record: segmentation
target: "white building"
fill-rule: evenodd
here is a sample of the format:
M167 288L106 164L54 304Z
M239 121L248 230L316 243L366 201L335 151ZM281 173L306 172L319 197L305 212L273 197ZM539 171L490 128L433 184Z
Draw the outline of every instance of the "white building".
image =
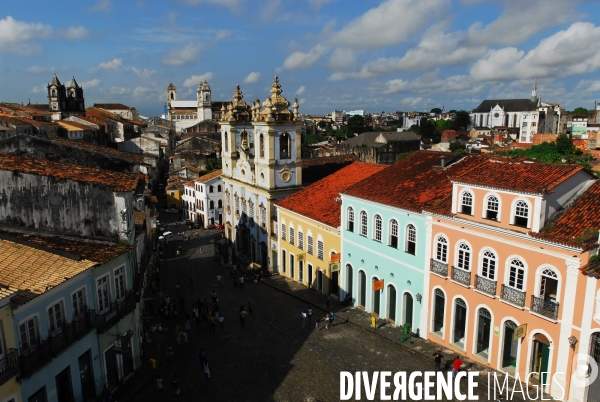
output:
M183 203L183 214L184 218L197 223L204 227L210 224L223 224L223 193L222 170L217 170L189 182L185 183L182 199Z
M297 99L293 105L293 112L288 109L290 103L281 95L282 89L276 76L271 89L271 96L261 105L258 99L250 106L244 102L239 86L235 90L233 101L226 112L223 108L221 121L223 180L224 185L225 235L228 241L228 258L239 263L257 263L271 271L277 271L277 239L270 236L274 229L271 224L275 212L274 202L287 196L301 188L302 184L301 149L301 131L302 121L299 117Z
M347 117L348 116L352 116L356 115L363 116L364 118L365 112L364 110L353 110L355 111L350 111L346 112Z

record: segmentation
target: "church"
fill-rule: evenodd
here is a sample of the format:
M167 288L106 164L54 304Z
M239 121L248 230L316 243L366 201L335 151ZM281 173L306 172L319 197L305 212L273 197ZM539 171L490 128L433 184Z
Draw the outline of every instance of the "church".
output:
M274 202L294 193L302 187L301 132L302 121L298 115L299 106L296 98L292 106L293 111L289 110L290 102L283 97L278 77L275 78L270 91L270 96L261 104L257 98L250 106L244 100L239 85L235 89L233 100L227 107L223 104L220 113L220 128L222 144L222 161L225 209L225 235L228 241L230 262L257 263L270 271L276 271L277 259L277 238L270 235L275 232L277 224L275 214Z
M166 90L165 119L171 121L175 122L176 131L180 133L197 124L204 121L219 120L221 116L221 109L226 102L216 102L212 101L211 92L211 88L206 80L198 85L197 92L197 100L177 100L177 89L171 81Z

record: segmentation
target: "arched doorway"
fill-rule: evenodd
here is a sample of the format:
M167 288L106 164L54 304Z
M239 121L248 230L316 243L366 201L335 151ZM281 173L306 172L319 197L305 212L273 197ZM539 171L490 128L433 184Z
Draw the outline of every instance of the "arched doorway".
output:
M391 321L391 322L395 322L396 320L396 288L392 285L388 285L387 288L387 319Z
M403 295L403 324L409 324L412 329L413 326L413 297L410 293L406 292Z
M467 310L467 306L465 301L461 298L456 298L454 305L454 318L452 336L452 341L458 348L465 349L465 338Z
M600 370L600 332L596 332L591 335L590 343L589 356L596 362L598 370ZM588 387L588 394L587 401L590 402L600 401L600 381L596 380L591 383Z
M439 288L434 290L434 298L433 321L433 333L435 333L443 338L444 334L445 310L445 295L443 291Z
M346 268L346 297L350 296L350 298L352 298L353 286L353 270L351 265L347 264L345 270Z
M358 306L365 308L366 300L366 275L364 271L359 271L358 280L359 291L358 296Z
M475 354L476 354L487 362L489 359L489 350L491 331L491 326L492 322L491 317L491 313L485 308L479 308L477 316L477 338Z
M375 316L380 316L381 293L381 289L376 291L374 289L375 282L379 280L377 277L373 277L372 282L371 288L373 293L372 300L372 314L377 315Z
M531 347L531 351L530 373L532 373L531 380L541 384L547 385L548 381L547 375L550 355L550 341L544 334L536 333L533 337Z
M503 331L503 336L501 360L501 369L514 376L517 370L517 360L520 341L514 338L514 334L517 324L511 320L507 320L504 324Z

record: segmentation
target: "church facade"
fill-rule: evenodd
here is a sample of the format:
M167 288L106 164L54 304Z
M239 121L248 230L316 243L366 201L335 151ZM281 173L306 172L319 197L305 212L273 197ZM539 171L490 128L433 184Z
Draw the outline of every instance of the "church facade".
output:
M83 88L79 86L74 77L68 87L61 83L55 73L51 83L48 84L47 89L48 91L49 109L52 121L58 121L73 116L85 115L85 104L83 92Z
M200 122L214 120L219 120L221 116L220 112L224 102L212 102L211 88L206 80L199 84L197 90L197 100L178 100L176 88L171 81L166 90L166 96L165 119L171 121L175 122L176 132L183 132L188 128L193 126Z
M225 233L228 243L229 258L231 262L241 264L255 263L272 272L277 272L277 236L272 236L277 230L274 202L294 193L302 187L301 132L302 121L298 117L298 101L294 100L293 111L289 110L290 103L281 95L282 91L277 77L275 77L269 96L262 105L257 98L250 106L245 102L239 86L237 86L232 101L226 108L222 104L220 124L222 144L222 166L223 170Z

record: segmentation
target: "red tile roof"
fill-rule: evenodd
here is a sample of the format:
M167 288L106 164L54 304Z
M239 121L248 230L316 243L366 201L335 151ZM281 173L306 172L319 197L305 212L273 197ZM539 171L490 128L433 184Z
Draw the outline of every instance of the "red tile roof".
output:
M52 141L66 145L72 147L83 149L94 152L112 156L131 161L137 164L144 164L144 155L120 150L100 145L78 141L71 140L59 137L56 138L52 140ZM90 130L90 125L86 127ZM67 122L68 124L72 124L72 122Z
M598 212L600 209L600 181L596 181L584 194L554 220L545 225L539 233L530 233L531 236L542 239L563 244L571 245L588 249L597 243L600 229L600 215Z
M21 155L13 155L0 153L0 170L6 170L43 176L54 177L60 179L99 184L108 187L113 191L118 192L126 192L136 190L140 181L145 181L145 176L141 174L125 173L111 171L71 164L62 163L43 159L37 159Z
M206 182L222 175L222 169L219 169L212 172L199 177L195 179L194 180L194 181L201 182Z
M462 156L452 153L425 151L418 151L395 163L388 168L359 183L348 188L341 193L383 204L417 212L427 211L447 215L451 215L452 183L448 179L448 175L460 175L471 170L480 163L480 157L474 156L469 156L442 169L440 165L441 157L445 156L446 164Z
M554 188L575 174L584 169L575 165L562 165L529 161L519 158L495 157L484 157L478 167L466 173L448 175L451 181L460 183L483 186L493 188L538 194L551 193Z
M378 165L359 162L355 162L351 164L276 203L278 206L323 223L335 228L339 227L341 223L340 211L342 203L335 199L340 197L340 192L362 180L370 182L373 175L385 169L388 165Z

